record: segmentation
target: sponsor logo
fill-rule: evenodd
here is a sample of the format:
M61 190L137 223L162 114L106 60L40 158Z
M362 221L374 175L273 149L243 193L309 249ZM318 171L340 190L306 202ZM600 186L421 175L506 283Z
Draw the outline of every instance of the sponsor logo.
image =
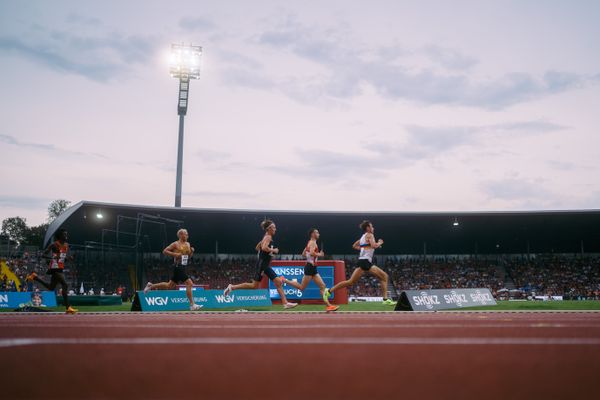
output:
M412 297L415 304L424 306L428 309L433 309L434 305L438 305L441 304L439 300L437 295L430 295L426 292L421 292L419 296L414 296Z
M235 295L233 294L226 296L222 295L216 295L215 297L217 302L220 303L233 303L235 300Z
M9 299L8 301L8 295L0 295L0 302L7 303L8 303Z
M298 275L302 276L304 273L304 269L301 267L273 267L273 270L279 275L294 275L294 276Z
M267 296L265 295L254 295L250 296L237 296L238 301L252 301L263 300L267 300Z
M148 305L153 306L166 306L168 303L168 296L164 296L166 297L146 297L145 300Z
M468 303L468 300L465 294L459 293L458 294L455 290L451 291L449 295L445 295L443 296L446 303L447 304L455 304L459 307L463 307L463 303Z
M472 300L472 301L484 304L488 302L492 302L493 298L490 293L481 293L478 289L475 293L471 293L470 296Z

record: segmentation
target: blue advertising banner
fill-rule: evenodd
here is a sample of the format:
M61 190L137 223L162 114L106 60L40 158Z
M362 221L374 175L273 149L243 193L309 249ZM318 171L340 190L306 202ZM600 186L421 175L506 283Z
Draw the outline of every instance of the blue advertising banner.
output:
M57 305L56 296L54 292L48 291L43 291L41 292L0 292L0 308L18 308L23 306L46 307L56 307Z
M284 291L287 298L291 300L296 299L296 300L300 299L317 300L322 298L318 286L312 280L303 292L289 285L284 286ZM273 270L280 276L282 275L289 280L295 280L299 283L301 283L304 273L304 267L300 266L287 266L272 266ZM317 270L328 289L334 285L334 266L318 266ZM269 281L269 290L271 299L281 299L272 281ZM331 298L332 300L334 295L333 293Z
M206 290L197 288L192 292L195 303L208 309L230 307L246 307L271 306L272 304L266 289L249 290L241 290L233 291L229 296L224 296L222 290ZM159 290L151 291L144 295L143 291L137 291L142 311L185 311L189 310L189 302L185 291L177 290Z

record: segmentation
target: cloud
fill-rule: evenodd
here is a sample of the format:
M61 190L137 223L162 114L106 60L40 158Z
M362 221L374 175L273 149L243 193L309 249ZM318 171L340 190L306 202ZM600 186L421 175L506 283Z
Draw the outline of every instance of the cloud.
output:
M97 27L102 25L102 21L98 18L79 14L75 13L71 13L67 16L66 20L68 23L75 24L83 26L93 26Z
M517 104L558 93L596 81L595 77L560 71L547 71L540 76L522 72L510 72L503 75L484 79L477 79L463 72L475 65L477 60L456 50L432 45L417 50L408 50L401 47L385 46L372 50L353 42L351 47L339 32L324 32L318 29L301 25L291 18L278 28L266 31L257 38L258 44L280 50L285 50L294 55L325 67L326 71L318 88L307 86L307 96L299 94L297 88L282 91L297 100L318 95L340 99L351 98L358 95L362 84L368 84L381 95L391 99L402 99L430 105L438 104L468 106L489 109L501 109ZM408 61L405 56L415 55L424 54L429 61L429 65L421 63L415 64Z
M200 31L204 32L214 30L215 26L213 22L205 18L201 17L184 17L179 20L179 27L185 30L190 31Z
M424 160L433 161L461 147L478 145L486 139L502 137L517 132L522 136L554 132L567 128L544 120L534 120L485 125L461 126L431 126L409 125L404 127L403 135L404 141L381 141L375 140L363 143L361 147L367 151L351 153L343 153L328 150L304 148L295 149L297 161L290 166L278 166L274 171L288 175L324 179L348 179L355 180L364 176L375 178L384 177L386 172L408 167Z
M268 90L276 86L277 84L274 80L270 78L264 73L257 70L240 67L225 67L219 71L223 83L235 86L245 87L253 89Z
M91 156L98 158L107 160L110 157L97 153L91 152L87 152L75 151L62 148L56 146L51 144L42 143L24 142L20 141L13 136L10 135L0 134L0 142L10 145L16 146L24 148L28 148L52 152L60 153L61 155L84 156L88 157Z
M56 71L79 75L91 80L99 82L106 82L128 74L134 65L147 63L152 58L156 48L156 42L153 38L134 35L125 36L116 32L99 35L85 35L80 32L76 33L66 30L49 30L39 26L18 37L12 36L0 36L0 52L17 54L31 60L47 66Z
M577 168L578 168L574 163L555 160L547 160L547 165L556 170L565 171L571 171Z
M193 197L226 198L252 198L257 196L250 193L245 192L229 191L192 191L190 192L185 192L184 195Z
M31 210L36 210L43 209L47 208L52 199L40 197L17 196L11 195L0 195L0 207L15 208Z
M223 161L229 159L231 156L231 154L226 152L207 149L201 149L194 154L202 160L209 163L212 162Z
M465 55L454 49L443 47L436 45L431 45L423 47L422 52L429 57L432 61L445 68L451 70L467 70L477 64L477 60L473 57Z
M478 186L486 196L491 199L515 202L520 205L525 206L531 205L535 208L541 208L540 205L547 205L550 199L556 199L555 195L543 187L540 181L529 180L514 178L507 178L503 179L482 181Z

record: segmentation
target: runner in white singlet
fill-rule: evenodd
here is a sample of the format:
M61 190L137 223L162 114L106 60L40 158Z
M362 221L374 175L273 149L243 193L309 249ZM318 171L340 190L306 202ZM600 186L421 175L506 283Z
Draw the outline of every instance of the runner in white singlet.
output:
M388 298L387 291L389 278L387 273L377 266L373 265L373 258L375 250L383 245L383 239L376 241L374 235L374 227L370 221L366 220L359 224L364 233L353 245L354 250L359 250L359 257L357 267L353 272L349 280L339 282L330 289L325 289L323 297L325 299L329 297L335 290L354 285L364 273L370 273L380 280L381 287L381 291L384 305L395 305L395 302Z

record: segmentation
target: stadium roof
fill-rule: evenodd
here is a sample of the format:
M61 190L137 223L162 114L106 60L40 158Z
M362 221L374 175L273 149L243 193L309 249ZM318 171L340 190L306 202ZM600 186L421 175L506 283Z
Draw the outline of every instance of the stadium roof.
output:
M577 253L583 250L589 253L600 253L600 210L566 211L474 212L343 212L242 210L183 208L114 204L83 201L69 208L49 226L44 243L48 243L57 229L61 227L69 230L69 242L76 244L104 243L104 245L134 246L137 237L145 251L160 251L166 243L176 239L175 232L181 227L187 228L190 234L190 241L199 253L215 253L216 247L221 254L250 254L261 237L260 223L266 216L277 222L278 230L275 241L283 254L299 254L305 245L310 227L319 228L326 254L354 254L351 245L361 234L358 225L364 218L374 222L377 237L382 237L386 242L379 254L451 254L505 254L544 253ZM460 225L453 225L456 219Z

